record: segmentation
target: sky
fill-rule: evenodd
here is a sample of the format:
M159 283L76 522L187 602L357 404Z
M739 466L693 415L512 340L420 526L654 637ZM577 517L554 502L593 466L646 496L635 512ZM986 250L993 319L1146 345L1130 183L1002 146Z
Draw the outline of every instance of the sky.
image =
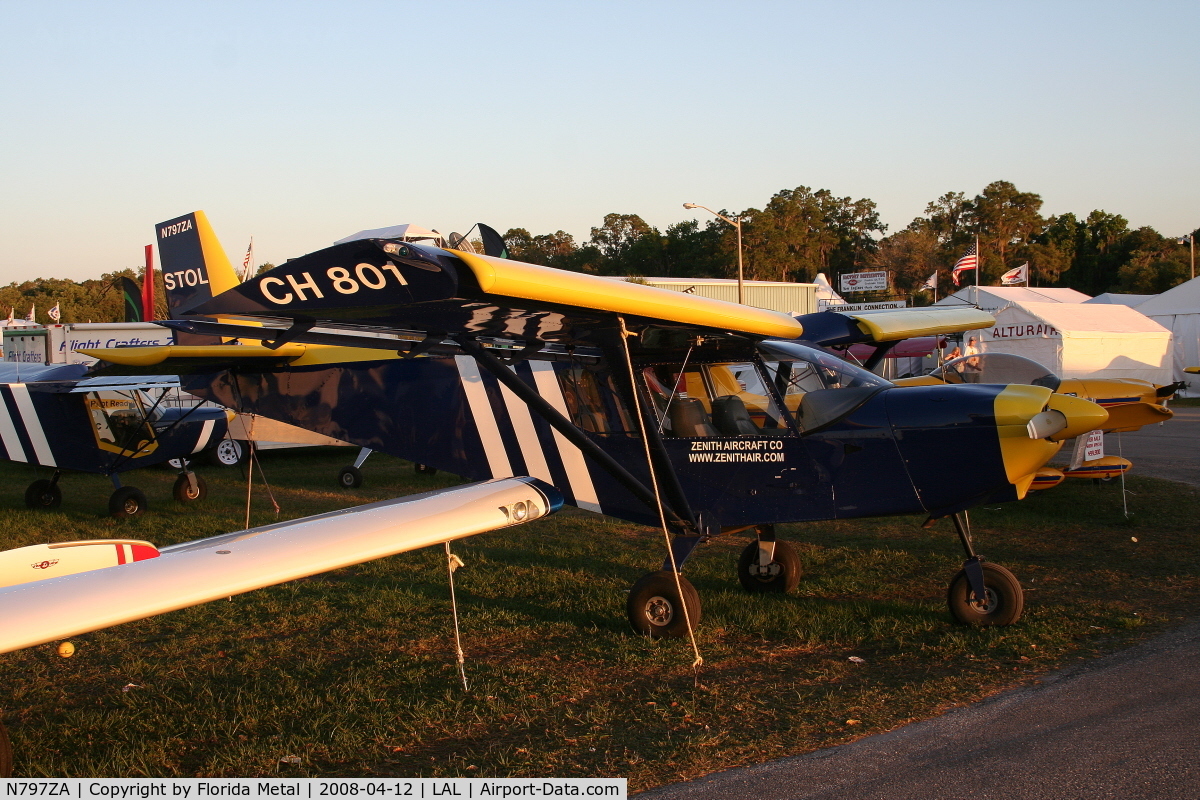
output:
M1200 225L1200 2L700 2L263 2L145 3L0 0L0 284L37 277L88 278L141 263L155 223L203 208L236 264L253 236L257 264L303 255L359 230L411 222L447 233L482 221L502 231L520 226L535 234L565 230L582 243L608 212L635 213L659 228L707 214L682 208L686 201L735 212L764 206L777 191L804 186L875 201L891 232L902 228L946 191L975 195L996 179L1042 195L1044 215L1102 209L1175 237Z

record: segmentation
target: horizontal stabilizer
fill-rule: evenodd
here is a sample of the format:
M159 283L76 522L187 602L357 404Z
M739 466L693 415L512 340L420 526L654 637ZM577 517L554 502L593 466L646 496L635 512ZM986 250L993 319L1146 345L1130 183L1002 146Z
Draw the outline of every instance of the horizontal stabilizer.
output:
M930 336L957 333L989 327L995 324L995 319L990 313L974 308L912 308L870 312L849 313L845 315L855 320L862 331L869 336L871 341L880 342L895 341L920 336Z
M163 548L155 558L0 589L0 652L7 652L167 612L438 543L499 529L553 513L562 505L562 496L553 487L531 478L502 478L381 502Z
M996 322L991 314L972 307L962 308L947 308L927 307L857 312L842 312L831 310L801 316L797 318L804 328L804 340L822 346L892 342L916 337L945 335L988 327Z

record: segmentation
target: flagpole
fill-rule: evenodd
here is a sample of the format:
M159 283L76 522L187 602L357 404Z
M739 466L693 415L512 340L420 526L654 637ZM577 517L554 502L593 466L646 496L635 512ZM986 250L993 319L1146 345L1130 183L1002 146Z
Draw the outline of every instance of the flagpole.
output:
M976 258L975 273L976 273L974 305L978 308L978 299L979 277L982 259L979 244L979 237L976 233L975 240L975 254Z

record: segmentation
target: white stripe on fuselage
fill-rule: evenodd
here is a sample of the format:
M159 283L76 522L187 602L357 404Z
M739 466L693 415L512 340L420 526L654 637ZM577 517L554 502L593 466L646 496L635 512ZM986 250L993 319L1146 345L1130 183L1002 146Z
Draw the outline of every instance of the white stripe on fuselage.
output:
M7 404L0 394L0 439L3 443L10 461L28 462L16 428L8 410Z
M27 385L23 384L11 384L10 386L18 409L29 437L38 463L45 466L56 466L55 460L38 416L31 399Z
M509 477L513 475L511 466L478 366L473 357L467 356L456 356L455 360L461 379L462 387L476 425L493 478Z
M527 404L502 384L500 384L501 392L513 426L529 475L554 485L553 479Z
M196 446L191 453L194 454L206 448L208 444L215 426L216 419L210 419L204 421L203 425L198 438Z
M555 429L554 436L567 477L577 507L596 512L602 511L583 453ZM553 363L541 361L530 361L538 393L563 416L570 419L563 392L555 373Z

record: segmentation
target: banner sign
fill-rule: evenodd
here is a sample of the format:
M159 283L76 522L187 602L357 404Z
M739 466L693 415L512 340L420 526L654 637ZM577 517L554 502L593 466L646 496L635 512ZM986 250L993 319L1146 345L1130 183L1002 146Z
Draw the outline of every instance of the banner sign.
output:
M852 273L840 275L840 292L875 291L885 291L890 288L889 271L879 271Z
M1076 437L1075 445L1068 471L1079 469L1085 461L1094 461L1104 457L1103 430L1094 430L1083 436Z
M991 329L990 338L996 340L1039 338L1061 338L1061 332L1053 326L1046 323L1028 323L1024 324L1001 326L996 326Z
M847 303L836 307L835 310L842 311L864 311L906 308L906 301L902 300L896 300L894 301L886 301L859 303Z

